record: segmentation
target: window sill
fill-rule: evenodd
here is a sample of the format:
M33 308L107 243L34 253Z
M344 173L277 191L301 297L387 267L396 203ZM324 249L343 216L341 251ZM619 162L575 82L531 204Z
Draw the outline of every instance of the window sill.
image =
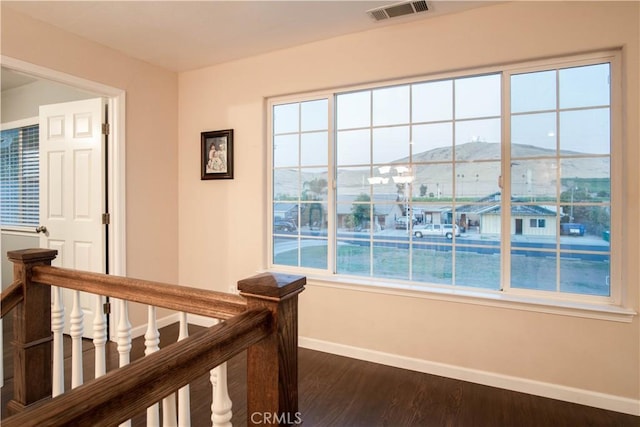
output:
M614 305L594 304L573 301L555 300L547 298L508 294L500 292L475 291L468 289L448 289L432 286L419 286L393 283L350 277L332 277L307 274L307 284L311 286L351 290L355 291L444 301L535 312L626 323L630 323L637 314L635 310Z
M4 234L27 235L38 235L35 231L35 226L31 227L25 226L1 226L0 231Z

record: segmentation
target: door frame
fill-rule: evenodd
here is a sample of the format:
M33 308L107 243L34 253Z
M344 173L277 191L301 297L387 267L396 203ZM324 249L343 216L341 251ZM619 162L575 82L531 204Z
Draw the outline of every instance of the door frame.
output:
M60 83L93 93L97 96L106 98L108 107L108 119L110 126L110 136L112 143L107 155L108 159L107 179L110 220L108 239L108 244L109 274L126 276L126 227L125 146L126 128L125 119L126 115L125 108L126 92L122 89L113 87L10 57L0 54L0 64L4 67L40 78ZM112 311L110 318L111 326L111 340L115 335L115 326L116 313Z

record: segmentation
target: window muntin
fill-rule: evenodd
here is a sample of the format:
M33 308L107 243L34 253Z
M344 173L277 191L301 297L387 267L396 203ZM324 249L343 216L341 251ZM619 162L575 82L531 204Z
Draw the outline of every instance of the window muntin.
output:
M496 73L420 82L327 95L327 104L336 107L329 114L326 129L336 128L328 136L327 158L328 196L327 246L315 254L324 258L316 266L333 274L406 282L413 286L469 287L508 292L543 292L560 297L593 297L609 302L611 296L609 231L611 206L610 162L611 106L609 60L598 59L578 67L562 67L513 72L508 69ZM581 245L572 231L560 226L564 212L572 204L575 213L584 207L600 228L587 227L586 234L606 241L606 251ZM567 203L566 183L575 160L598 163L598 170L607 174L590 180L591 198L578 199L575 188L573 203ZM455 223L462 231L459 236L419 238L413 233L422 226ZM554 245L533 247L520 238L524 236L555 241ZM598 286L578 284L576 272L586 268L585 280L597 276ZM580 69L596 83L587 84L576 82ZM596 95L574 96L571 91L594 88ZM297 245L298 260L283 265L297 265L306 248ZM562 87L562 81L570 81L574 88ZM555 155L540 154L541 149L554 151ZM508 199L500 196L505 190L513 196ZM480 239L468 239L475 232ZM273 266L282 264L274 257Z
M610 296L610 241L603 238L603 233L610 231L611 187L610 160L611 149L610 65L606 63L511 75L511 84L518 88L511 93L511 104L516 106L517 111L511 110L511 214L513 221L511 240L511 287L515 289L530 289L584 295ZM546 92L558 94L553 104L547 99L544 114L527 111L519 97L527 98L538 86L525 87L529 80L536 82L545 81ZM523 227L522 222L537 215L544 215L545 227Z
M328 118L328 103L326 99L275 105L273 109L272 120L273 162L271 215L272 221L272 251L274 264L317 269L327 269L328 249L327 227L328 203L328 149L329 141Z
M0 131L0 225L5 226L31 227L39 225L39 126L35 124Z
M462 234L451 227L455 223L458 230L466 230L471 224L467 213L472 206L487 208L486 197L494 203L500 174L501 106L501 86L499 73L432 82L402 85L336 95L336 221L336 273L341 274L421 282L433 279L437 283L496 289L500 288L499 269L475 280L466 271L475 264L488 264L477 255L487 251L486 243L477 241L457 242ZM449 231L441 230L417 235L413 232L423 225L438 226L442 224L450 225ZM375 105L383 100L391 118L385 121L377 116L383 108ZM433 272L426 271L424 261L429 257L434 259ZM353 112L354 99L370 110ZM500 253L500 246L497 240L491 250ZM438 105L444 105L444 113L439 113ZM347 129L348 122L358 129Z

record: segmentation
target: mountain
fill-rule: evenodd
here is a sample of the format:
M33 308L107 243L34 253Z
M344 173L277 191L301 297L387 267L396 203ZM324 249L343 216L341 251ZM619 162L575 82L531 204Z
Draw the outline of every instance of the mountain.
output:
M452 165L453 147L438 148L414 154L411 174L414 178L412 184L412 197L420 196L421 188L425 196L439 195L444 198L451 197L454 189L458 196L467 199L480 198L498 191L498 178L501 174L500 167L501 147L499 143L477 142L471 142L455 146L456 163L454 172ZM514 196L539 197L556 195L556 183L558 179L555 151L530 145L512 144L512 192ZM573 178L580 180L589 179L608 179L610 175L610 163L608 158L598 157L580 157L588 154L568 151L562 151L561 156L568 156L560 161L561 181L564 185ZM370 176L369 167L358 167L338 168L337 184L338 194L354 195L370 192L369 180ZM397 166L410 166L408 157L394 160L386 165L392 168L387 173L379 167L374 167L372 175L388 182L373 185L373 194L397 194L399 189L392 177L397 174ZM276 195L286 192L293 195L298 187L293 183L298 173L292 170L279 170L276 174ZM327 174L304 169L302 173L301 181L308 182L316 178L326 178Z

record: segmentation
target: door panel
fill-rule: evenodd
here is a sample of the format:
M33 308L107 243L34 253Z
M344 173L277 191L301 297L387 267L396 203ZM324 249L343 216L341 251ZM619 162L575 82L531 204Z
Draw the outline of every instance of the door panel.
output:
M40 106L40 224L46 227L46 232L40 234L40 246L58 250L58 258L53 262L56 266L100 273L105 273L105 233L101 214L105 212L104 201L103 145L102 124L105 102L102 98ZM92 295L81 295L81 304L84 314L84 336L92 337L95 299ZM72 291L64 291L63 296L65 307L65 333L69 332L69 314L72 308L73 295Z

